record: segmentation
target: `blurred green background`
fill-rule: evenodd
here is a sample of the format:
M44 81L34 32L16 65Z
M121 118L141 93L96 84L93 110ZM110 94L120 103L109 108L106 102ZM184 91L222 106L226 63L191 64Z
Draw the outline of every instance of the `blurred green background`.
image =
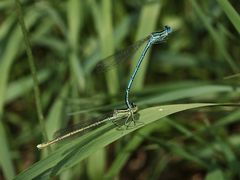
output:
M1 0L0 5L0 148L0 179L25 179L57 177L57 179L202 179L240 179L240 123L240 113L237 107L208 107L186 111L171 115L124 136L108 141L91 139L92 144L80 147L76 140L69 146L57 146L41 151L36 148L37 144L52 138L55 131L70 124L97 117L116 108L124 108L124 93L129 78L137 62L141 49L131 58L108 71L99 74L94 70L100 60L132 44L153 32L162 30L165 24L174 28L165 43L154 45L148 53L134 82L130 98L142 109L165 104L214 102L212 103L238 103L240 98L239 77L240 43L239 39L240 31L239 1L218 0L210 1L191 0L187 1L149 0L114 1L110 0L84 0L52 1L42 0L37 1L23 0L17 9L16 0ZM24 20L28 33L23 36L23 32L18 21ZM67 112L79 112L69 118ZM25 40L30 41L30 47L26 46ZM88 136L80 142L86 144ZM35 86L37 82L33 75L36 75L39 86ZM101 133L94 137L103 137ZM70 147L74 147L70 153L69 152Z

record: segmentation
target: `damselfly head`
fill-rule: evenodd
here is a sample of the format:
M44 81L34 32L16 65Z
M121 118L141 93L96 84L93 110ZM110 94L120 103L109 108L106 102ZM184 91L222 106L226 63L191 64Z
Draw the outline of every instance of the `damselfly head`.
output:
M173 31L171 27L167 26L165 26L164 28L164 32L165 31L169 34L173 32L171 31Z
M163 28L165 29L159 32L153 32L151 35L150 42L153 44L157 44L163 42L168 35L172 32L172 28L168 26L166 26Z

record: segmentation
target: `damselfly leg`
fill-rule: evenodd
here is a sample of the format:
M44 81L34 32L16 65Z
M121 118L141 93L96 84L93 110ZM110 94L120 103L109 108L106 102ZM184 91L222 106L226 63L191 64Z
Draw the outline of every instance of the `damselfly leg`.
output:
M120 125L123 126L123 125L128 128L136 125L135 113L138 111L138 107L134 104L131 104L131 108L121 109L116 110L114 111L116 118L117 116L120 117L125 118L125 120L123 124ZM120 127L118 123L118 120L117 119L113 120L115 121L114 124L117 124L118 127Z

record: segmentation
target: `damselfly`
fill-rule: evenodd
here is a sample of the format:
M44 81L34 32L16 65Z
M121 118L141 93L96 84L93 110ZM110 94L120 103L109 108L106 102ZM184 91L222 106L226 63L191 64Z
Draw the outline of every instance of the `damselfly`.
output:
M134 125L136 123L133 115L137 112L138 108L135 104L129 101L129 95L133 81L148 50L153 44L158 44L164 41L166 38L172 31L171 27L167 26L165 26L164 30L163 30L159 32L153 32L153 33L142 40L138 41L135 45L129 46L131 47L127 49L119 52L114 55L110 56L103 60L104 61L108 61L112 63L105 63L98 65L97 66L97 71L103 71L108 70L114 65L119 63L121 59L125 56L125 58L137 51L145 41L147 43L138 61L133 73L130 78L125 92L125 103L127 107L127 109L118 110L114 110L113 115L101 121L96 122L87 126L80 128L76 130L55 138L55 139L49 141L38 145L37 146L38 149L42 149L51 145L52 144L56 143L74 135L82 132L89 129L100 125L106 122L110 121L114 121L120 119L126 118L124 125L129 126L133 121ZM115 61L112 60L115 59ZM112 61L109 60L111 59ZM128 120L131 119L130 121Z
M38 144L37 147L38 149L42 149L47 147L51 145L61 141L67 138L75 135L92 128L98 126L99 126L107 122L112 121L114 122L112 123L117 123L117 121L118 121L125 118L128 120L132 115L131 113L133 113L137 112L138 108L139 107L135 106L131 109L131 111L128 109L114 110L114 111L111 116L103 120L99 121L96 122L84 127L82 127L73 131L60 136L55 138L55 139L49 141L41 144Z
M129 95L132 85L133 82L142 62L149 48L154 44L158 44L164 41L168 35L172 32L172 28L168 26L165 26L163 31L158 32L154 32L142 40L139 41L135 44L126 49L119 52L104 59L102 62L106 62L98 65L97 66L97 71L105 71L111 69L111 67L117 64L121 61L122 61L123 57L126 58L131 54L137 51L142 44L147 41L147 43L140 56L136 66L133 73L130 78L126 89L125 92L125 103L127 107L131 113L132 119L131 117L131 121L134 121L134 118L132 110L135 105L131 102L129 100ZM126 121L126 126L129 122Z

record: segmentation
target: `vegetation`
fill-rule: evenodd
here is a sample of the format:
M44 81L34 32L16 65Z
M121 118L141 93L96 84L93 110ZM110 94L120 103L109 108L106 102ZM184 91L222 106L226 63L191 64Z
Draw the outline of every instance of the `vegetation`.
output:
M92 0L81 1L77 0L58 1L2 0L0 4L0 140L0 179L27 179L56 177L60 179L203 179L211 180L220 179L240 179L240 141L239 128L240 113L238 104L240 99L239 75L240 69L239 61L240 57L239 45L240 17L237 9L239 2L226 0L206 1L192 0L186 1L134 0L130 1ZM52 139L55 131L79 122L83 124L90 119L101 120L107 118L106 113L124 107L124 93L129 78L134 69L142 48L133 56L117 66L113 66L111 70L100 73L96 71L97 64L104 58L156 31L162 30L165 24L174 28L166 42L154 45L148 53L134 82L130 98L138 105L137 124L128 128L124 126L118 128L111 122L65 141L41 150L36 149L37 144ZM75 112L69 117L68 112Z

